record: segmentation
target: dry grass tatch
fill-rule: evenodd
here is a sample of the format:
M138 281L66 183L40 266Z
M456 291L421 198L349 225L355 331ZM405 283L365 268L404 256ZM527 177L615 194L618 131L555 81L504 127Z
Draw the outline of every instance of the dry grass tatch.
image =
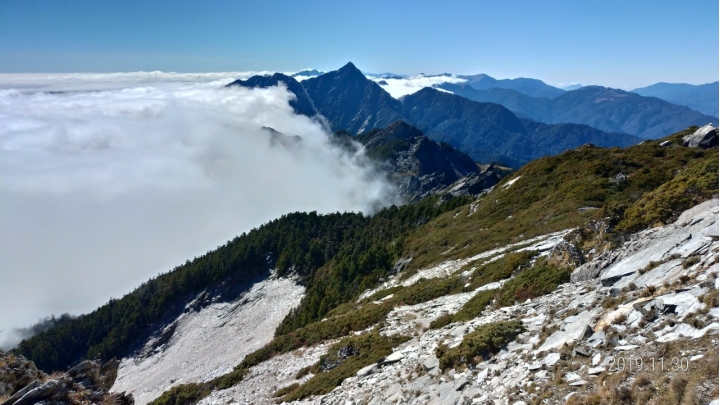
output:
M633 372L625 371L613 373L604 373L599 376L596 385L585 393L576 394L569 398L567 404L576 405L646 404L657 405L682 405L705 404L718 397L718 356L717 341L713 342L714 337L706 336L699 339L659 344L652 351L643 355L648 365L651 358L663 358L665 369L660 371L659 362L654 363L656 367L644 367L642 372ZM687 353L683 354L689 347L706 348L702 358L688 363L688 371L673 371L670 358L687 358Z

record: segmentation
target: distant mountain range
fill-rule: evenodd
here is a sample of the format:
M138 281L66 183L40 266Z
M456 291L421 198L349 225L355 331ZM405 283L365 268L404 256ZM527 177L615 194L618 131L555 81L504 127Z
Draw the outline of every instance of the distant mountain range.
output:
M406 75L396 74L387 72L385 73L375 73L363 72L367 77L385 79L403 79L409 77Z
M654 97L676 104L686 106L705 114L716 117L720 116L718 100L719 98L719 83L717 82L698 85L694 85L681 83L659 83L649 86L632 90L632 92L639 94L643 96Z
M542 156L559 153L586 143L591 143L601 146L627 146L638 143L640 139L626 134L604 132L586 125L568 124L545 125L522 119L508 109L499 104L476 102L461 96L426 88L399 100L394 98L379 85L368 78L350 62L349 63L340 69L300 82L291 77L280 74L235 81L228 86L267 87L283 82L297 97L292 106L300 113L312 117L321 114L333 131L344 130L355 135L375 129L385 128L396 121L401 120L417 127L433 140L447 143L466 153L479 162L499 162L514 167L518 167L531 160Z
M466 84L474 89L483 90L494 88L510 89L532 97L539 97L552 98L564 93L564 90L549 85L538 79L527 78L505 79L496 79L485 74L457 76L467 80Z
M645 97L635 93L599 86L586 86L570 91L563 91L553 98L533 97L513 89L493 88L480 90L466 83L458 84L447 83L438 87L475 101L497 103L506 107L521 117L549 124L572 123L589 125L604 131L626 133L649 139L655 139L694 125L717 124L718 118L705 115L688 107L675 104L653 97Z
M305 70L297 72L291 75L292 77L303 76L308 76L312 77L321 75L325 73L326 72L319 71L315 69L308 69L310 70Z
M447 76L459 77L467 81L461 84L444 84L437 87L462 95L475 101L500 103L520 116L547 123L571 122L590 125L606 131L621 131L646 138L657 138L687 127L686 122L692 122L692 125L717 124L717 120L706 122L697 115L683 110L671 111L672 107L657 105L643 106L639 109L632 105L617 104L613 107L599 106L599 110L589 111L580 118L568 121L565 115L573 115L577 111L570 112L558 111L554 103L539 99L553 99L584 87L599 87L574 84L560 88L549 85L541 80L530 78L496 79L486 74L466 75L454 75L450 72L426 77ZM675 105L688 107L707 116L716 118L720 116L719 97L719 82L696 85L681 83L658 83L630 91L645 97L655 97ZM651 116L657 113L674 116L659 124L637 122L635 114ZM373 73L364 72L365 76L374 79L403 79L409 76L391 73ZM325 73L314 69L297 72L291 76L318 76ZM628 99L629 103L646 103L648 100ZM620 110L631 109L628 114L612 111L616 108ZM636 121L626 127L621 123L626 121ZM601 123L608 119L616 123ZM576 101L577 94L569 98ZM622 92L622 90L608 89L612 91ZM508 93L501 90L513 90ZM472 92L478 90L484 92Z

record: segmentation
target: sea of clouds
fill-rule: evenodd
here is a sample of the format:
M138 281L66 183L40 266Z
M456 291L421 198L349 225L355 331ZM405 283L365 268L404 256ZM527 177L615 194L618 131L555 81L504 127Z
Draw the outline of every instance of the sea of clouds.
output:
M285 88L251 89L224 86L232 80L251 76L254 72L195 74L144 72L113 74L0 74L0 284L3 290L0 296L0 347L11 347L25 332L17 330L51 314L83 314L106 302L111 297L120 297L151 277L218 246L241 233L291 211L370 211L395 202L392 189L362 155L341 150L331 144L327 130L318 122L294 113L288 103L292 95ZM271 131L262 127L270 127L286 135L303 137L298 147L271 141Z

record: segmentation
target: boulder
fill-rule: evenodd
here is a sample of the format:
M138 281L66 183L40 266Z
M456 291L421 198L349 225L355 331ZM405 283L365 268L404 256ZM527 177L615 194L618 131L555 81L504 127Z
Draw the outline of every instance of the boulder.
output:
M683 145L689 147L697 147L705 149L718 146L718 128L713 127L710 123L700 128L691 135L683 136Z
M66 378L60 378L58 379L51 380L27 392L20 398L15 401L8 404L8 400L4 405L32 405L43 400L57 401L64 398L68 391L68 386L72 382Z
M432 355L429 357L422 363L423 367L426 371L430 371L438 367L439 363L439 361L435 355Z
M462 376L456 380L455 383L455 387L456 391L462 391L468 384L470 382L467 376Z
M581 376L575 372L569 372L567 373L566 373L564 377L563 377L565 381L570 382L570 383L573 382L581 380Z
M601 330L598 331L593 333L587 340L587 344L591 347L596 348L601 345L605 342L605 338L606 336L605 331Z
M40 380L36 380L26 386L13 394L9 399L2 403L2 405L13 405L26 394L36 388L40 385Z
M542 362L548 367L551 367L559 361L561 357L559 353L549 353Z
M359 377L366 376L372 374L377 366L376 364L372 364L367 366L360 369L356 374Z
M605 367L601 366L599 366L597 367L589 368L587 373L589 374L587 375L597 375L605 371Z
M385 358L382 362L384 364L392 364L398 362L404 358L405 356L403 353L398 351L391 354Z
M542 368L542 363L537 361L535 362L528 363L527 368L529 371L533 371L538 370Z
M588 357L589 355L589 353L586 348L585 348L581 346L578 346L574 348L572 353L573 357L580 356Z
M579 342L592 335L593 332L589 325L598 311L596 308L590 311L584 311L576 315L571 316L565 319L561 329L549 336L538 351L546 351L561 347L564 343Z

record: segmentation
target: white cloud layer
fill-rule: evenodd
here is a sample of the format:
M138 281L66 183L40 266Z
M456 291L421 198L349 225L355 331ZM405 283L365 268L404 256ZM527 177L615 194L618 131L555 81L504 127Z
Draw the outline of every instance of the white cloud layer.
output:
M463 83L467 80L453 76L448 75L436 76L429 76L419 75L412 77L399 79L391 78L387 79L367 77L370 79L380 84L382 88L386 90L395 98L399 98L405 95L414 93L426 87L434 87L446 83Z
M390 200L391 188L378 177L362 156L352 156L331 146L321 125L305 117L294 114L287 101L293 96L282 87L264 89L224 88L225 83L251 74L211 74L196 76L155 73L106 75L0 75L0 139L0 284L4 287L0 299L0 345L12 340L11 329L28 325L49 314L88 312L113 297L119 297L150 277L212 249L244 231L291 211L368 211ZM263 125L303 139L299 148L270 143L270 132Z

